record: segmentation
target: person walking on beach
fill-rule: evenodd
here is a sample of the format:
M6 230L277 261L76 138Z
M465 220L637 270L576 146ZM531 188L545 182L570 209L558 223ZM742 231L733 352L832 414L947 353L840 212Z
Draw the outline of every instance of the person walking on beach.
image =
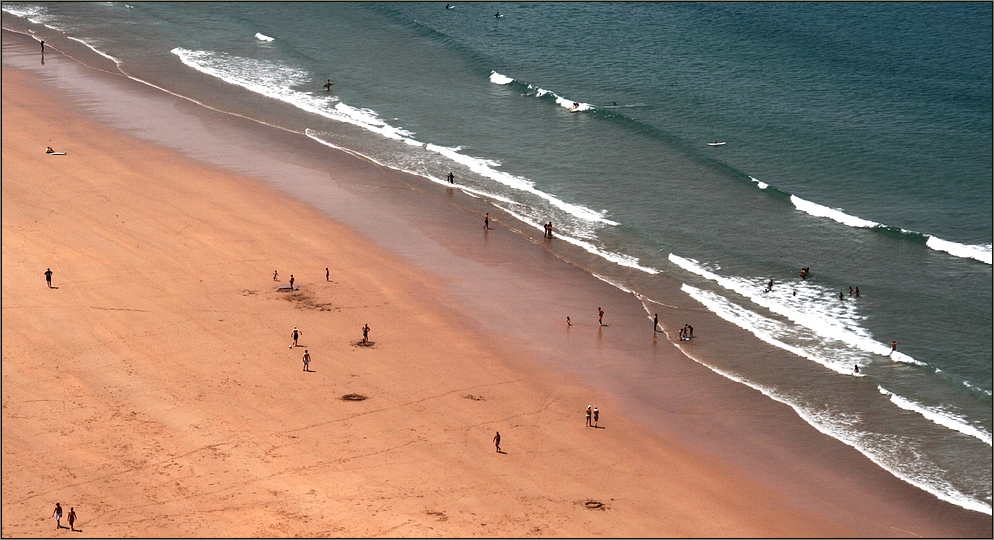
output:
M48 268L44 273L46 280L46 281L48 288L52 288L51 280L53 272L52 272L50 268Z
M291 275L290 278L289 282L290 286L290 289L293 290L294 286L294 282L295 280L293 275Z
M57 502L54 510L52 515L56 518L57 524L57 529L61 529L62 527L60 523L63 513L62 507L59 502Z
M273 278L274 281L279 281L278 277L278 273L275 269L274 271Z
M303 371L307 372L311 371L309 370L309 366L311 359L309 353L306 349L305 351L302 358L303 366Z
M603 326L603 321L604 311L600 308L602 307L598 307L598 321L600 326Z
M454 176L452 172L450 171L447 176L447 179L450 184L454 184Z
M301 333L295 325L292 331L292 344L288 347L291 348L297 347L298 343L298 338L302 333L302 331Z
M487 230L490 228L489 225L489 213L487 213L485 214L484 225L484 229Z
M654 332L658 332L658 313L654 314L653 321L653 328Z
M68 520L70 525L70 529L75 532L74 524L76 520L76 515L72 506L68 515Z
M43 40L41 40L40 44L41 48L41 52L43 56L45 53L45 41Z
M368 336L370 329L369 325L365 323L362 329L363 335L362 344L364 345L368 345Z
M599 412L599 408L594 408L593 411L593 427L598 427Z
M501 453L500 445L501 437L499 431L497 431L495 436L493 439L494 444L495 442L496 451L497 453Z
M328 267L326 267L326 281L330 281L330 272Z
M587 427L591 427L592 407L591 405L588 405L585 416L585 426Z

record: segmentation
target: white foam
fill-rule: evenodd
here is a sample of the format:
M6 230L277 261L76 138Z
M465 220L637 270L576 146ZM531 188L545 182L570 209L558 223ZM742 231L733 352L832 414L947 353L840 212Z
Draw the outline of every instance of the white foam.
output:
M817 343L803 343L803 336L799 336L783 323L760 315L735 304L720 295L683 284L681 289L719 317L748 331L764 342L815 362L840 374L859 377L863 375L854 372L853 366L861 363L860 356L838 351L829 351ZM801 341L803 345L790 345L780 339L786 337L793 338L792 341Z
M18 4L9 4L5 2L2 5L2 11L6 12L17 17L26 19L31 22L37 24L43 24L50 18L45 16L46 10L42 6Z
M495 84L502 85L506 85L511 83L514 79L508 77L496 72L497 71L492 71L490 77L490 81Z
M178 56L184 64L204 73L268 97L283 101L301 109L334 120L351 124L388 138L413 146L419 146L465 166L475 173L511 188L538 196L557 208L579 219L610 225L619 224L604 217L605 211L598 212L586 207L566 202L550 194L535 188L533 182L525 178L494 169L501 163L465 155L452 148L423 143L411 138L412 132L391 125L382 119L371 109L355 107L339 102L332 107L327 106L333 98L295 91L292 87L305 84L312 80L307 72L277 63L237 57L225 54L176 48L171 51Z
M74 37L69 37L68 39L79 42L87 47L97 54L114 62L120 70L120 60L98 49L86 41L82 39Z
M932 494L941 500L975 511L992 515L992 508L990 504L970 497L962 493L946 481L941 479L941 473L923 462L915 463L914 475L889 462L890 448L867 442L870 438L869 434L854 427L859 417L847 417L828 410L809 410L773 389L764 386L745 379L713 366L695 357L682 344L677 345L686 356L716 373L731 380L745 385L776 401L791 407L799 417L822 433L854 448L873 462L899 479ZM902 445L902 441L892 441L890 447Z
M757 183L757 187L762 190L766 190L769 186L768 184L750 176L750 180L756 183Z
M628 255L619 254L601 249L591 243L579 239L564 235L558 235L556 238L578 247L592 254L624 267L632 268L653 275L659 273L659 270L639 264L639 259ZM503 207L500 208L520 221L538 229L544 230L543 225L509 208Z
M256 32L255 37L261 41L267 42L271 42L274 41L274 38L265 35L261 33L257 33Z
M836 340L850 347L881 356L889 356L892 352L890 346L875 340L870 332L858 325L863 318L859 314L857 300L839 301L835 293L809 283L793 287L799 293L796 297L789 293L786 285L775 286L772 292L763 292L765 281L760 278L727 277L718 275L705 268L696 261L670 253L669 260L684 269L714 282L724 288L740 294L751 301L808 329L820 336ZM902 354L901 361L922 364L910 356Z
M890 352L889 356L891 361L916 365L922 366L926 366L927 364L917 360L912 357L908 355L895 350ZM936 373L940 371L939 369L936 369Z
M878 390L883 394L888 396L894 404L903 409L913 411L939 425L978 439L992 446L992 435L981 429L970 425L964 418L940 409L929 407L895 394L879 386Z
M928 238L926 244L930 249L946 252L955 256L963 258L972 258L987 264L992 264L992 244L980 245L968 245L945 240L930 235L926 235Z
M594 108L591 104L579 102L575 100L566 98L551 91L528 84L528 90L535 89L535 97L542 97L549 94L556 98L556 103L561 107L581 112L593 110ZM502 85L508 84L514 80L492 70L490 77L491 82ZM574 108L573 103L578 103L578 106Z
M858 228L872 228L881 226L878 223L847 214L841 210L829 208L800 198L792 194L790 200L797 209L814 216L828 218L851 227Z
M988 390L975 386L971 384L967 381L963 381L963 385L974 390L985 393L986 395L991 396L992 392Z

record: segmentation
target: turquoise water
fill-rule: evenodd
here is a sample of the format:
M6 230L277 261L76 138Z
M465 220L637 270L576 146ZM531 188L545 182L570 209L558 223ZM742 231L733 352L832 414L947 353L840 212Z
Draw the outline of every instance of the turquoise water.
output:
M122 73L213 107L270 123L439 183L452 170L458 188L483 198L527 231L552 220L559 238L584 250L597 274L641 295L651 311L663 275L680 280L687 298L797 358L791 371L701 352L701 363L789 404L818 429L852 445L892 473L955 504L991 513L992 351L991 241L992 235L992 16L990 4L571 3L479 4L410 3L76 4L3 3L3 27L37 35L53 46L88 48L115 61ZM812 268L808 281L797 278L800 267Z

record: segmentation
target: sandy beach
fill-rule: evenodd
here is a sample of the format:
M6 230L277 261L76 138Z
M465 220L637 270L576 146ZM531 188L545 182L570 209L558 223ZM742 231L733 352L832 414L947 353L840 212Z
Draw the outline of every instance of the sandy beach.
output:
M569 331L559 313L605 306L616 329L646 326L639 302L498 226L479 242L481 219L470 209L452 218L474 235L445 240L454 275L428 273L416 260L438 248L429 242L408 248L422 253L405 256L369 239L383 231L356 229L356 216L337 218L261 180L201 162L96 121L29 72L4 64L2 89L3 333L2 532L3 537L248 537L295 536L422 537L687 537L990 536L991 518L950 505L889 475L852 449L815 431L787 408L690 361L661 334L650 352L661 365L657 384L672 398L671 415L646 419L622 392L593 388L587 367L564 368L561 359L603 355L596 369L619 369L634 346L628 341L610 342L587 314ZM362 209L385 226L409 220L427 240L444 234L429 218L443 195L425 192L423 201L401 215L386 196L382 208ZM355 184L384 185L400 176L341 153L328 168ZM546 278L493 280L485 292L454 277L461 264L489 268L504 278L538 273ZM57 501L79 514L78 533L56 528L51 513ZM601 430L583 426L588 403L602 409ZM518 311L550 321L536 327L528 317L494 330L487 321L512 321ZM369 346L360 345L363 324L371 326ZM313 360L305 373L301 359L306 349ZM297 347L291 346L291 329L302 331ZM494 433L501 432L501 453L495 452ZM53 271L52 289L45 284L46 267ZM45 155L46 145L67 155ZM508 268L508 252L521 254Z

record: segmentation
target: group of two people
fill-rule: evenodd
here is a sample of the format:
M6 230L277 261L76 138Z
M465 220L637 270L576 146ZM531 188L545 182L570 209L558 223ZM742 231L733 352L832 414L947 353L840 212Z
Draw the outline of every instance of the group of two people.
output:
M54 510L53 515L56 519L57 523L57 529L63 528L61 525L61 520L63 516L63 510L60 503L57 502ZM76 521L76 514L73 507L71 507L68 515L68 519L71 531L75 531L74 525Z

